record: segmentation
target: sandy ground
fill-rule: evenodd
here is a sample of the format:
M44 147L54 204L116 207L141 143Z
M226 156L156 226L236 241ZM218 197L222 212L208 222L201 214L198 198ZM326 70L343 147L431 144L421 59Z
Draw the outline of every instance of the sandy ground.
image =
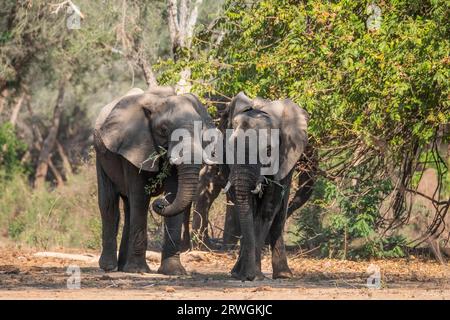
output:
M190 275L180 277L164 276L156 273L159 263L159 253L148 252L148 263L153 273L145 274L130 274L118 272L106 273L99 269L97 263L98 253L62 250L60 252L83 254L84 261L51 257L36 257L37 250L7 248L0 248L0 299L273 299L440 299L450 299L450 264L444 265L437 262L412 259L355 262L327 259L318 259L290 256L289 262L295 278L288 280L271 280L269 256L264 257L263 270L268 279L254 282L243 282L232 279L229 274L235 259L235 253L212 253L193 251L182 255L182 261ZM372 264L379 268L381 277L381 289L369 289L366 284L371 271L367 268ZM68 265L76 265L80 267L80 289L68 289L67 284L73 279L67 272Z

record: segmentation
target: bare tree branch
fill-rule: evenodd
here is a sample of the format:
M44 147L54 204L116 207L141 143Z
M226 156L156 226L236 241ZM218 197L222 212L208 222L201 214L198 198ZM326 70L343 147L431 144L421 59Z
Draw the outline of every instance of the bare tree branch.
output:
M67 180L73 173L69 158L67 155L67 154L64 149L64 148L58 140L56 140L56 145L58 153L63 163L64 173L66 177Z
M194 28L198 18L198 14L199 8L203 1L204 0L196 0L194 5L191 10L188 21L187 21L186 25L186 29L184 42L186 47L190 47L192 40Z
M172 50L174 53L177 49L178 44L179 46L179 28L178 17L177 0L167 0L168 10L168 16L169 32L172 45Z
M59 87L57 100L54 108L52 125L46 138L43 143L39 157L35 177L35 187L41 186L44 184L48 169L51 152L55 144L62 112L62 105L64 97L66 80L61 80Z
M185 46L185 41L187 29L188 13L188 0L180 0L179 13L179 20L178 25L179 23L179 32L180 44L181 46Z
M58 187L64 185L64 181L61 175L51 159L51 156L48 161L48 165L50 169L56 180L56 183Z
M142 71L148 87L157 86L157 80L151 65L145 57L145 51L142 44L140 35L133 37L129 36L126 31L127 5L126 0L123 0L122 5L122 17L120 25L117 28L117 36L118 40L122 43L122 51L112 47L113 52L118 53L122 55L127 59L134 76L133 64L138 66ZM140 13L137 15L140 16Z
M11 117L10 118L10 122L14 128L14 125L15 127L17 121L18 115L20 111L23 104L23 102L25 98L25 92L22 92L17 102L12 111Z
M4 108L7 103L7 101L9 94L9 90L6 88L4 88L0 94L0 116L2 113Z

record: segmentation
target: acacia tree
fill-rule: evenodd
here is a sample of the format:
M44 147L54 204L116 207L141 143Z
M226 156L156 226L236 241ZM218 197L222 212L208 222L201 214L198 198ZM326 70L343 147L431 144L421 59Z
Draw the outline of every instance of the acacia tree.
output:
M449 98L449 31L447 25L449 6L447 1L374 1L377 10L373 10L372 1L272 1L244 2L231 0L226 2L224 15L212 28L199 35L200 39L194 43L194 51L191 56L173 66L168 65L164 77L170 83L181 67L190 66L194 82L193 91L201 94L208 92L230 97L242 90L251 96L261 96L273 99L290 97L311 114L309 129L312 143L320 150L321 173L324 177L325 199L324 205L338 207L338 211L329 218L332 232L342 240L332 245L340 252L346 252L345 243L352 239L364 238L366 248L386 244L377 235L394 229L408 221L409 212L407 196L416 193L417 182L424 168L434 166L438 173L438 187L432 200L436 210L435 219L429 227L428 234L442 232L441 224L450 204L442 184L447 168L437 145L445 139L443 126L450 122Z

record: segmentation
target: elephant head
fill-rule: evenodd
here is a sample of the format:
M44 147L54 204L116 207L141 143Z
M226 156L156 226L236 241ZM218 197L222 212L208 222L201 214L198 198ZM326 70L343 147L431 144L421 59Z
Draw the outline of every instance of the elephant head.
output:
M195 195L201 163L193 163L192 159L185 157L181 159L172 155L174 149L182 147L183 153L187 150L197 152L203 150L200 142L195 139L186 139L175 141L171 138L176 129L183 130L192 137L196 136L194 130L200 126L200 130L213 127L213 123L206 110L193 94L176 95L174 90L169 87L157 87L146 91L138 89L133 89L121 98L104 107L96 123L96 130L108 150L120 155L142 171L157 173L160 169L160 159L159 154L163 149L167 152L170 163L176 166L178 177L178 188L176 197L170 205L164 199L157 199L153 204L154 211L163 216L173 216L183 212L191 202Z
M268 153L273 152L279 152L275 154L270 157L276 161L278 157L278 170L273 173L272 177L275 181L279 181L286 177L300 158L307 144L307 124L309 116L306 111L301 108L289 99L273 101L266 100L259 98L251 99L241 92L231 101L228 110L228 128L234 129L230 138L236 140L241 133L245 135L251 129L255 130L256 134L260 134L260 129L265 129L269 136L274 129L278 129L278 140L271 141L267 139ZM264 167L259 158L260 153L258 152L258 158L256 162L248 163L249 144L246 144L245 150L246 154L246 164L239 163L231 165L230 178L230 183L235 186L236 192L242 187L244 188L243 192L253 191L253 193L259 193L261 186L261 182L265 179L261 173L261 168Z

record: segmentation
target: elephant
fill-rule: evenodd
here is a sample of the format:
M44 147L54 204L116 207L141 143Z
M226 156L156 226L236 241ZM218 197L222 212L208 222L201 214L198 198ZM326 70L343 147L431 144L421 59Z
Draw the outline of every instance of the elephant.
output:
M220 164L206 165L203 167L200 173L199 183L193 209L192 228L192 237L195 246L202 248L214 248L214 246L211 242L208 233L208 213L213 203L227 183L229 171L228 166L224 163ZM227 101L221 97L217 98L212 101L215 101L214 106L219 110L220 118L217 128L222 134L225 132L228 120L226 110ZM230 209L227 205L227 213Z
M192 236L184 234L185 243L189 242L190 238L195 239L195 245L200 248L216 248L209 238L208 229L208 213L213 203L227 183L229 174L229 168L225 163L220 165L205 165L200 172L200 176L196 199L194 202L194 206L192 222ZM317 151L309 144L297 164L297 170L298 187L288 205L287 218L304 205L312 194L314 184L318 166ZM234 206L228 205L226 209L222 243L221 249L227 249L234 248L238 241L241 235L238 216ZM218 125L218 129L224 134L229 121L229 108L225 107L231 102L219 97L218 102L213 105L219 110L220 117ZM230 190L227 194L227 203L230 203Z
M296 166L296 172L294 175L298 186L289 202L287 210L286 220L289 219L292 214L299 209L308 201L312 194L317 174L318 166L318 159L316 150L309 143L306 147L305 152L297 163ZM223 235L223 248L234 248L241 236L241 233L239 221L239 213L235 210L234 206L227 206ZM270 245L270 239L266 239L265 243ZM221 180L219 185L224 185ZM200 180L200 184L202 184L202 177ZM197 198L196 203L199 201Z
M211 240L208 233L208 213L213 203L225 187L228 181L229 169L227 165L205 165L200 172L199 184L194 204L192 223L192 236L184 234L184 247L188 249L190 239L195 239L196 246L200 248L217 248ZM287 214L287 219L307 202L312 194L317 172L317 156L315 151L309 144L305 152L297 163L297 173L296 175L298 187L289 202ZM226 209L222 242L221 249L225 250L235 247L241 235L239 224L238 213L234 210L234 206L228 205ZM228 198L227 203L231 203ZM186 226L184 230L188 230Z
M260 129L279 132L277 139L271 139L265 154L273 154L270 160L270 166L276 169L272 171L263 170L266 166L260 152L256 162L249 161L250 149L250 143L245 143L245 150L238 150L234 145L233 150L236 160L239 153L245 152L246 157L244 162L235 161L229 165L229 179L225 190L230 193L231 199L239 218L241 233L239 256L231 272L232 276L243 281L260 279L264 277L261 271L261 251L267 238L269 241L272 254L272 279L292 277L292 273L288 265L283 236L283 232L286 219L289 194L294 167L304 152L308 143L307 126L310 117L307 112L289 99L272 101L259 98L250 99L241 91L231 102L228 108L229 115L228 128L234 131L227 139L232 142L244 136L254 128L259 140L262 134ZM258 151L262 148L261 144L257 144Z
M94 136L98 190L98 200L102 224L102 250L99 262L101 269L108 271L117 270L127 272L150 272L145 257L147 245L147 216L151 198L165 193L166 197L156 199L152 204L152 210L163 216L165 225L161 264L157 272L165 274L185 274L186 272L180 261L181 226L184 220L183 213L188 215L198 184L199 174L202 164L191 163L172 156L172 151L181 145L192 150L204 150L197 140L172 141L171 136L174 131L181 128L194 135L194 122L201 123L201 130L214 127L212 120L198 98L191 94L177 95L172 87L154 87L145 91L135 88L103 107L95 123ZM123 200L124 222L118 257L117 256L117 237L120 217L119 198ZM146 190L150 184L155 187Z

